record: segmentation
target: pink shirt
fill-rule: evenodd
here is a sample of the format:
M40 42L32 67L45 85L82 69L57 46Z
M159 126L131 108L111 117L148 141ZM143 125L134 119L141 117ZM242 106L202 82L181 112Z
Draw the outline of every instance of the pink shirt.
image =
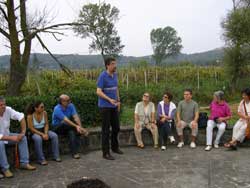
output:
M224 102L221 104L219 104L214 101L212 101L212 103L210 105L210 113L211 111L209 119L212 120L214 120L214 118L219 117L217 118L222 117L226 117L231 116L231 112L229 106L226 102Z

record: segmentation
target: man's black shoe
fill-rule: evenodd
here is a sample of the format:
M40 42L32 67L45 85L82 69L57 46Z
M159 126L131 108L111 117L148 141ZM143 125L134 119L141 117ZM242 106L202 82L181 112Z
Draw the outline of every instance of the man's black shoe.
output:
M108 153L107 154L103 154L103 158L109 160L115 160L115 158L111 155Z
M111 150L115 153L120 154L125 154L119 149L115 149L117 150Z

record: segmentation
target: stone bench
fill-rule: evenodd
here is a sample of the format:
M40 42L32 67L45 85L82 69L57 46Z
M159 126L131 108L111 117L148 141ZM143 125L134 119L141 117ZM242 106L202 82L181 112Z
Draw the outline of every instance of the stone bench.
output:
M86 153L95 150L101 150L101 128L99 127L97 128L89 128L89 137L81 137L81 142L80 153ZM136 141L133 127L129 126L122 126L119 135L119 142L121 147L135 146L137 144ZM59 135L60 151L62 155L70 153L68 145L68 137ZM153 141L151 133L147 130L143 130L142 135L143 141L146 146L153 146ZM199 129L197 140L197 145L206 145L206 128ZM232 135L232 128L228 127L225 132L221 139L222 144L231 139ZM7 150L8 156L8 160L13 166L15 159L14 151L15 147L8 147ZM191 130L188 128L184 128L184 138L185 144L189 144L191 137ZM31 160L35 160L35 154L33 140L29 140L29 146L30 156ZM51 152L50 153L51 144L45 141L44 148L44 152L46 156L49 156ZM240 145L243 146L250 146L250 141L246 141ZM174 129L174 135L177 141L176 131ZM216 133L216 127L213 132ZM215 138L215 134L214 135Z

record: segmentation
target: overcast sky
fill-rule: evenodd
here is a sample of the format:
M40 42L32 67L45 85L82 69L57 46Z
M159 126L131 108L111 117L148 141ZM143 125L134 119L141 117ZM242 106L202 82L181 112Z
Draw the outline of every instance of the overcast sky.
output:
M192 53L205 51L220 47L224 45L221 35L222 35L222 30L220 24L222 20L226 15L228 11L232 8L232 0L106 0L105 2L110 3L115 6L120 10L120 19L117 25L118 33L121 37L122 42L125 46L123 51L123 55L140 56L152 54L152 49L150 41L150 33L152 29L162 27L170 26L176 29L179 35L182 39L182 43L184 47L182 50L183 53ZM84 4L99 2L98 0L45 0L41 1L33 0L28 0L28 11L32 13L37 10L43 10L45 6L54 18L55 16L54 23L70 22L78 18L77 17L80 9ZM43 39L49 48L53 53L68 54L89 54L88 46L91 40L86 39L82 39L78 37L72 32L67 31L65 37L61 37L62 41L58 42L51 37L43 34ZM0 37L0 55L9 54L9 50L2 45L7 43ZM32 47L32 53L39 52L46 53L35 40Z

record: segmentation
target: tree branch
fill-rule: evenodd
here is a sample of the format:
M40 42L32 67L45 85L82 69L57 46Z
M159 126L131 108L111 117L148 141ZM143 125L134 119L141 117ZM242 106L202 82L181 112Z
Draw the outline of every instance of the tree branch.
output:
M2 13L6 21L8 22L8 18L7 14L2 6L0 6L0 10Z
M35 35L38 40L43 48L47 51L54 60L58 63L60 67L68 76L72 77L73 74L71 70L60 62L50 51L46 46L38 34Z
M10 40L10 36L9 33L8 33L4 30L1 28L0 29L0 33L4 36L9 40Z
M82 25L78 23L60 23L62 24L57 24L42 28L38 29L37 28L33 28L35 31L31 33L31 35L35 35L41 32L43 32L50 29L56 29L60 27L67 26L71 26Z

